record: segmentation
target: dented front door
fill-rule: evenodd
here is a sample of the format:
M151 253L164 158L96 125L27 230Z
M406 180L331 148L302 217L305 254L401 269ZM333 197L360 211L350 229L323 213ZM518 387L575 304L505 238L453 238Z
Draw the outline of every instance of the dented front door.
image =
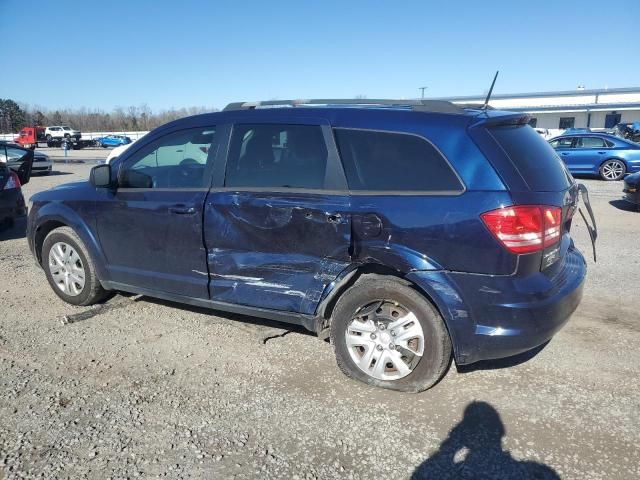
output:
M210 296L212 300L277 310L306 313L314 313L323 290L349 264L350 218L348 211L348 196L300 192L232 191L224 190L210 192L206 202L204 223L210 281Z

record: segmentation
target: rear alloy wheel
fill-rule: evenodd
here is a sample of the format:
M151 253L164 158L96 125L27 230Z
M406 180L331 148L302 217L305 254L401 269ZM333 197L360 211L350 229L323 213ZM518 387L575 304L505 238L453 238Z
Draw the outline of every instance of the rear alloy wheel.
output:
M395 390L417 392L430 388L444 375L450 363L451 355L451 343L442 319L437 311L426 298L401 279L377 275L364 275L340 297L332 314L331 337L339 368L348 376L372 385Z
M604 162L600 168L600 175L603 180L608 181L615 181L619 180L623 178L626 172L626 168L624 163L619 160L612 159Z

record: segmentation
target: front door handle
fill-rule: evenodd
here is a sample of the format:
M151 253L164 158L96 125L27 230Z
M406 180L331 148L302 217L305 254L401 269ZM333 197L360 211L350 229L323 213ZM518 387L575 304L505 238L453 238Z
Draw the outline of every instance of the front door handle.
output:
M561 155L569 155L569 152L561 152Z
M328 213L326 216L327 222L330 223L337 224L341 222L342 216L338 213Z
M602 155L607 153L604 151L598 151L597 153Z
M193 207L189 207L184 205L176 205L169 208L170 213L186 215L194 214L197 210Z

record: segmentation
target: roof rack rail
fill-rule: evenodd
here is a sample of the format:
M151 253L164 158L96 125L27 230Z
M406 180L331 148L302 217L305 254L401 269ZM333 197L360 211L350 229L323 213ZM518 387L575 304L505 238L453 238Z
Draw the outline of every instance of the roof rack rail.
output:
M247 110L266 107L268 108L279 107L295 107L309 105L341 105L348 106L355 105L368 106L409 107L415 111L457 114L464 113L464 108L460 106L450 102L442 100L431 100L409 99L398 100L390 99L300 99L296 100L276 100L249 102L236 102L228 104L223 111Z

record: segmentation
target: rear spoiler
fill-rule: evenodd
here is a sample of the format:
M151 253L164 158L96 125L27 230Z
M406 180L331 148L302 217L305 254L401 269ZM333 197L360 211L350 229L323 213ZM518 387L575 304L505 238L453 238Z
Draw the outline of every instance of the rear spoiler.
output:
M511 126L524 125L528 124L531 118L528 114L524 113L503 112L494 110L493 112L483 113L477 115L473 120L469 128L483 127L506 126Z

